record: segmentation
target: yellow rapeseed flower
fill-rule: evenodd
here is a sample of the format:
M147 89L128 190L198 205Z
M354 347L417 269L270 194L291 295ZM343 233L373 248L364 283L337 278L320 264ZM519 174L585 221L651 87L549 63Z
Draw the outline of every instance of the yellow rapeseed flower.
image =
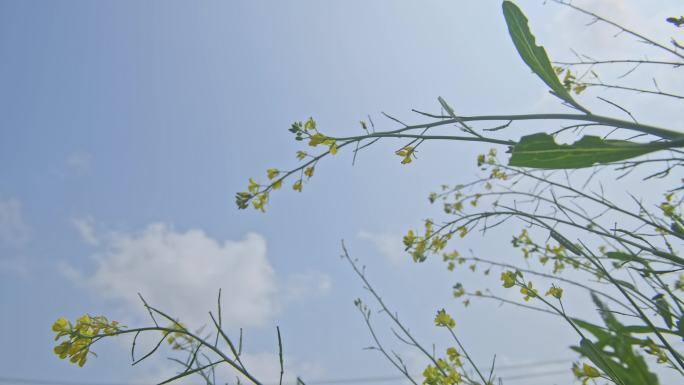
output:
M450 328L450 329L455 327L455 322L451 316L443 309L442 309L438 311L434 321L436 326L445 327Z

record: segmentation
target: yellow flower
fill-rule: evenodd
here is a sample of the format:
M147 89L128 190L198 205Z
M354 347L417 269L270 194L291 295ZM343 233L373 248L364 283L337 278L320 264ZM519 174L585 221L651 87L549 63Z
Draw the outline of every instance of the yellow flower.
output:
M457 350L453 347L451 347L447 349L447 355L450 361L454 362L456 363L459 359L460 355ZM460 361L458 364L460 365Z
M587 377L591 378L595 378L600 377L600 372L594 367L585 363L582 368L583 374Z
M455 322L451 316L443 309L442 309L438 311L434 321L436 326L445 327L450 328L450 329L455 327Z
M510 288L514 286L516 282L516 273L512 271L505 271L507 272L502 272L501 277L502 282L503 280L503 287L506 288Z
M304 171L304 175L310 178L313 176L314 172L314 168L313 166L311 167L307 167Z
M415 157L415 148L411 146L406 146L396 151L395 154L403 158L401 163L404 164L408 164L412 162L412 157Z
M70 327L69 323L65 318L61 317L60 318L56 320L54 324L52 326L52 330L55 332L60 332L67 331Z
M77 329L79 326L86 325L90 325L91 321L91 319L89 315L85 314L77 319Z
M316 124L315 120L311 117L305 122L304 127L304 129L307 130L314 129L316 128Z
M563 289L554 285L552 285L552 287L546 292L545 296L551 295L556 298L560 300L562 296L563 292Z
M521 287L520 292L520 293L524 295L523 299L528 302L530 298L533 298L537 296L537 290L533 288L533 286L532 282L528 282L526 286Z
M268 200L268 194L266 193L262 193L257 195L256 196L252 201L252 204L254 208L263 212L265 212L265 205L267 204Z
M403 244L407 247L411 247L413 244L416 238L414 232L411 230L409 230L407 234L403 238Z
M249 180L248 191L251 193L256 193L259 189L260 185L255 181L251 178L249 178Z
M324 134L316 133L309 138L309 146L315 147L320 144L324 142L327 138Z
M292 185L293 190L300 192L302 191L302 181L301 179L297 181Z
M268 180L273 179L279 175L280 171L277 169L273 168L269 168L267 171Z

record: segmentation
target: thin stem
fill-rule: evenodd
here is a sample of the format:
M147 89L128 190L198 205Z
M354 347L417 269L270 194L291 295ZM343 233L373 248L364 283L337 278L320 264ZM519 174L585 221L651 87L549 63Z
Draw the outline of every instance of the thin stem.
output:
M594 65L615 64L645 64L664 65L677 67L684 66L684 62L661 61L655 60L622 59L614 59L612 60L583 60L574 62L554 61L553 63L557 65L566 66Z
M678 99L684 99L684 96L665 92L648 90L632 87L622 86L618 85L601 83L587 82L582 82L579 84L585 85L591 87L602 87L610 89L617 89L621 90L654 95L670 97Z

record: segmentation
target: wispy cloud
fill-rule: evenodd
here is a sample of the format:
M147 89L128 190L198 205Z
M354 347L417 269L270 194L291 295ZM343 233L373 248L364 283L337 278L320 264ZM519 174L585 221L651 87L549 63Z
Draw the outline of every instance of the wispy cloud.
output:
M384 257L386 257L389 262L395 265L400 265L405 263L410 260L405 250L401 236L387 233L373 233L366 231L361 231L357 234L359 238L370 241Z
M329 275L316 271L308 271L306 272L293 274L289 276L285 284L286 300L303 300L311 298L316 298L326 294L332 286L332 280Z
M30 228L25 222L22 215L21 203L15 199L4 199L0 198L0 242L15 245L19 245L28 241L30 234Z
M98 246L100 242L95 230L95 220L91 217L85 217L81 218L72 218L71 222L77 231L82 241L87 244L93 246Z
M66 167L73 172L80 174L86 173L90 171L92 162L92 155L86 152L78 151L68 155L64 162Z

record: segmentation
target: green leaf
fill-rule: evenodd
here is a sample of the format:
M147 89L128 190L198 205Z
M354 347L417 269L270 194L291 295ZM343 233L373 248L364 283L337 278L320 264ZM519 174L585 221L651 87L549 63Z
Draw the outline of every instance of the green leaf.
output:
M649 334L653 333L654 329L649 326L639 325L631 325L629 326L623 326L619 331L619 333L623 333L627 334L631 333L636 334ZM670 330L659 327L654 328L662 334L679 335L677 331Z
M617 384L626 385L629 383L624 380L625 374L625 370L610 359L589 340L585 338L581 338L579 349L582 355L586 357L595 365L600 369Z
M602 164L614 162L632 158L665 148L669 146L668 142L648 143L636 143L624 140L605 140L597 136L585 136L572 144L557 144L551 135L544 133L538 133L530 135L523 136L517 144L511 147L510 151L512 155L509 161L509 166L528 167L542 169L573 169L590 167L598 163Z
M627 263L628 262L642 262L643 264L643 259L640 258L634 255L628 253L615 251L610 251L612 252L607 252L606 255L608 258L617 260L623 262Z
M572 321L579 327L589 332L595 336L599 341L606 341L609 339L610 335L609 331L602 327L588 322L580 319L574 319L573 317Z
M640 291L631 283L623 280L617 279L613 279L614 283L618 285L629 289L635 292L636 292Z
M652 298L655 303L657 312L663 319L668 328L672 329L674 325L673 319L673 315L670 309L670 306L663 294L658 294Z
M591 295L592 300L597 307L600 315L609 330L615 331L620 330L623 326L617 319L608 306L605 305L593 291Z
M582 255L582 251L575 245L566 238L554 230L551 230L550 235L553 239L557 241L560 245L564 247L576 255L580 256Z
M504 1L502 5L504 15L510 35L517 50L521 57L531 70L543 80L551 89L554 95L581 111L589 112L577 103L561 83L553 68L545 50L542 46L537 46L535 37L531 32L528 25L528 20L523 12L511 1Z

